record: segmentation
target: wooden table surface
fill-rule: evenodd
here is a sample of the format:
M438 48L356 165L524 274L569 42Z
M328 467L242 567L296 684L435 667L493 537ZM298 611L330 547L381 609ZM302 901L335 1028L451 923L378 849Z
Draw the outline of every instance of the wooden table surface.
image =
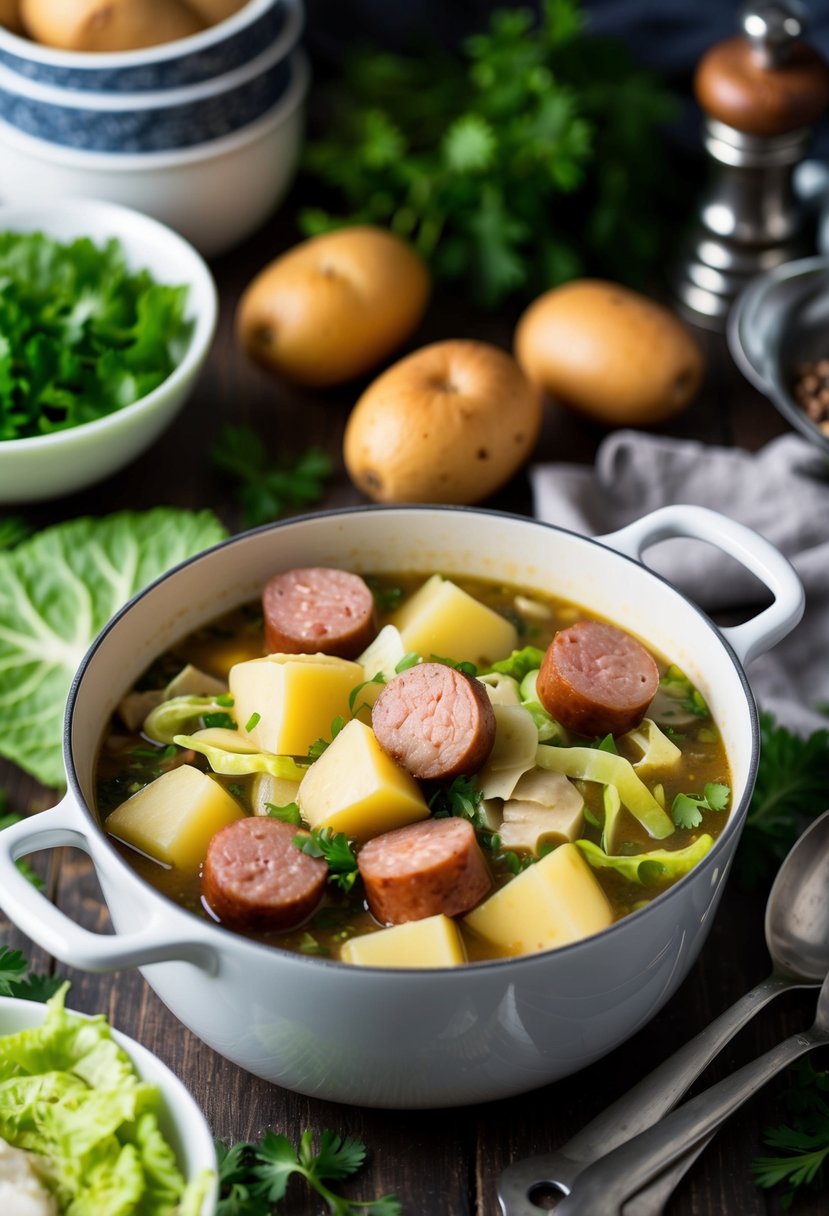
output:
M362 1138L369 1150L368 1164L345 1190L354 1199L395 1192L408 1216L496 1216L499 1210L495 1189L496 1176L511 1160L553 1148L769 972L763 938L764 892L744 895L730 883L701 956L676 996L636 1038L577 1075L521 1097L465 1109L408 1113L365 1110L307 1099L260 1081L206 1048L171 1016L136 971L96 976L56 965L72 982L70 1004L81 1011L105 1011L113 1024L159 1055L188 1084L218 1137L256 1140L270 1127L296 1138L304 1128L330 1129ZM193 397L167 435L127 470L87 492L24 511L38 527L80 515L163 504L213 508L232 532L242 528L230 489L211 466L208 452L224 422L251 424L263 437L274 459L297 455L310 443L320 444L334 456L337 468L322 508L363 501L345 476L340 454L343 425L361 385L328 392L294 391L249 363L235 344L232 319L240 291L261 266L297 239L290 201L262 233L212 265L222 296L220 326L209 360ZM665 1210L672 1216L756 1216L781 1209L751 1182L750 1162L760 1149L762 1129L775 1121L774 1083L729 1122L689 1174ZM785 428L777 413L733 368L721 338L698 331L708 353L708 380L694 405L664 433L754 449ZM104 932L109 920L86 856L66 849L36 859L51 896L77 923ZM814 994L793 992L778 999L738 1036L704 1077L708 1083L812 1021ZM481 315L459 300L436 296L412 347L443 337L481 337L509 348L515 315ZM590 461L602 436L598 430L549 405L536 459ZM8 791L11 809L33 814L58 800L9 764L0 764L0 786ZM532 505L526 479L521 475L488 505L529 514ZM21 948L40 971L56 967L20 933L0 920L0 942ZM292 1188L280 1210L290 1216L323 1212L302 1187ZM829 1211L827 1196L800 1212Z

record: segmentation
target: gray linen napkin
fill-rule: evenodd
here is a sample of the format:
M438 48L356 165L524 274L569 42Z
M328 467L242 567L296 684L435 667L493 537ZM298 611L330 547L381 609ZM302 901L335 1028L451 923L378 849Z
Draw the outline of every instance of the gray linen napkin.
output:
M602 442L593 467L568 464L536 465L530 471L536 517L588 536L611 532L663 505L688 502L713 508L761 533L790 559L806 590L806 609L802 621L788 637L749 666L748 673L759 706L772 712L780 723L804 734L829 725L829 719L816 708L829 703L829 461L805 440L793 434L782 435L755 453L624 430L613 433ZM708 612L738 611L748 615L769 596L762 584L735 561L702 541L679 539L658 543L647 553L645 562Z

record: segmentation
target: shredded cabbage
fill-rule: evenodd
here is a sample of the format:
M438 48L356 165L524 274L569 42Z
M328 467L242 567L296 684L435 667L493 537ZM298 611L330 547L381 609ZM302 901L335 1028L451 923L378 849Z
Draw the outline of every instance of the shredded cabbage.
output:
M205 756L213 771L222 775L246 775L256 773L267 773L275 777L300 782L306 770L289 756L245 750L249 745L240 737L239 751L214 745L197 733L193 735L176 734L171 741L179 746L196 751Z
M539 745L536 754L536 763L541 767L564 773L567 777L598 782L604 785L613 785L617 788L621 801L653 838L662 839L672 834L675 830L673 822L635 772L630 762L620 756L600 749L580 746L566 747Z
M690 871L707 854L713 843L713 837L703 833L697 840L684 848L674 851L659 849L640 854L624 856L609 856L602 848L590 841L582 839L575 842L591 866L595 868L612 869L631 881L644 885L664 880L674 881Z
M150 712L144 722L143 733L157 743L168 744L174 741L174 736L191 724L198 724L205 714L218 713L227 713L227 704L220 703L215 697L207 696L181 695L165 701Z

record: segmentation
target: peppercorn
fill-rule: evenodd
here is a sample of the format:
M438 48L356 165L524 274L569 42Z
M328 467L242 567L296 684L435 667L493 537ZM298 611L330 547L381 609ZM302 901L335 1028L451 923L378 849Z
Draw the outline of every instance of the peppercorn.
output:
M823 434L829 437L829 358L822 358L818 360L803 362L797 366L791 392L795 400L810 420L814 422Z

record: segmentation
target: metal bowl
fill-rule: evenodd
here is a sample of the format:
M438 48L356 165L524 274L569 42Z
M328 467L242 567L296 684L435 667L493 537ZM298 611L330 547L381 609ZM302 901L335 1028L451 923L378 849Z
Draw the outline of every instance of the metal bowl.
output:
M796 402L791 387L797 365L829 356L829 256L816 256L784 264L754 278L736 300L729 314L726 332L729 349L738 367L748 380L766 396L786 420L807 439L825 453L829 455L829 439Z

